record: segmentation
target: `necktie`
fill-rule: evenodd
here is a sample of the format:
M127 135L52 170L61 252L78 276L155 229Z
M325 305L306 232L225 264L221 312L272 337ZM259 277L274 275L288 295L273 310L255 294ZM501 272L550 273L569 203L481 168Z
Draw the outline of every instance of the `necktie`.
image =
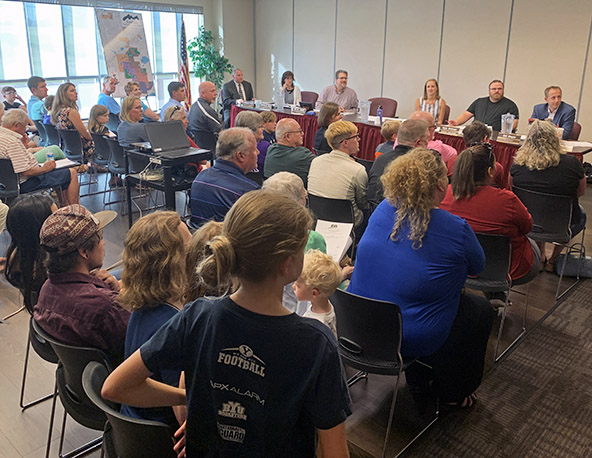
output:
M239 89L241 96L242 99L245 100L246 100L245 92L244 91L243 84L241 83L239 83Z

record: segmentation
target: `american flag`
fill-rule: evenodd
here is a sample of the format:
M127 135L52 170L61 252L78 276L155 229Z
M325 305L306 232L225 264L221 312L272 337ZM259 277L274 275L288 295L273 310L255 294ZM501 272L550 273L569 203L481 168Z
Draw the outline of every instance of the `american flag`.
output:
M186 36L185 31L184 22L182 22L181 30L180 47L180 58L179 81L185 85L186 91L185 108L189 111L191 104L191 93L189 73L187 55Z

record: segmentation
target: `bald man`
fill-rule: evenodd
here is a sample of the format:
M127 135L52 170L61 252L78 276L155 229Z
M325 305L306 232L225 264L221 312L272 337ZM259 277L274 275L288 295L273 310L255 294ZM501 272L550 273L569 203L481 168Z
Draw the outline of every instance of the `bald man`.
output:
M456 149L451 146L446 144L439 140L435 140L434 137L436 126L433 116L429 112L423 111L415 111L410 115L408 119L418 119L427 122L429 127L429 135L428 148L438 151L442 156L443 161L448 165L449 163L454 161L458 153ZM449 168L449 177L452 173L451 167Z
M222 126L218 113L211 107L211 103L214 103L218 94L215 86L212 82L206 81L199 84L199 99L190 107L188 130L194 137L197 144L202 148L215 151L217 138Z
M303 141L304 133L297 121L291 118L283 118L277 123L276 132L276 137L277 143L273 144L268 148L264 165L264 175L266 179L277 173L283 171L291 172L299 176L303 181L307 188L309 170L312 161L315 157L312 152L303 146Z

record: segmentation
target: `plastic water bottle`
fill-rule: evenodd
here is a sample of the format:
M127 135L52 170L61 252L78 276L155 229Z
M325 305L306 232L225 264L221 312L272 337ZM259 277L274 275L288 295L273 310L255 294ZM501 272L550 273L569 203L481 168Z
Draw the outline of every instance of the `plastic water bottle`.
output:
M383 122L383 110L382 106L378 106L377 112L377 116L379 119L379 125L382 126Z
M49 151L46 154L46 161L54 160L54 156L53 152Z

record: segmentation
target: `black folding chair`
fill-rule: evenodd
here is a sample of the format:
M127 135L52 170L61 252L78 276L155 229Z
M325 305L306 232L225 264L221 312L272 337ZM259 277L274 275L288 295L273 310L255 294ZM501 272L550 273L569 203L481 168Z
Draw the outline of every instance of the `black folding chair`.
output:
M526 207L533 218L533 229L527 236L538 242L549 242L567 249L560 270L560 275L556 292L556 301L562 297L580 282L580 260L585 257L584 239L585 233L585 227L581 233L581 242L572 243L573 239L570 224L571 224L573 199L571 196L562 196L537 192L513 186L513 191ZM575 282L560 294L560 289L568 257L573 253L578 253L578 270Z
M68 159L78 162L83 162L83 152L82 141L79 132L76 130L67 130L57 129L58 132L64 146L63 149L64 153Z
M82 377L82 383L86 394L94 404L104 412L108 419L109 426L105 427L104 446L108 451L111 447L115 455L119 457L132 458L176 458L176 454L173 449L174 442L173 433L165 423L133 418L124 415L119 412L115 405L104 400L100 394L104 382L109 373L108 369L103 365L97 362L90 362L84 370Z
M38 146L47 146L49 145L46 131L45 126L40 120L33 120L34 124L36 127L40 141L40 145Z
M48 142L47 146L54 145L60 146L60 138L58 133L57 130L54 125L50 124L44 124L44 126Z
M15 198L19 195L19 178L14 170L11 159L7 158L0 158L0 198L9 201Z
M484 268L478 276L466 278L465 287L475 290L485 292L496 292L501 291L505 292L505 300L503 306L502 315L494 352L494 361L498 360L515 344L522 338L526 331L526 322L528 306L528 292L527 290L525 308L523 318L522 330L518 337L498 356L498 352L502 333L506 317L512 281L509 274L511 262L511 241L510 237L503 235L476 233L476 235L482 247L485 254L486 260Z
M347 381L348 387L363 379L367 379L368 373L396 376L394 390L383 447L382 458L386 455L387 445L393 419L401 374L416 360L404 361L401 352L402 330L402 320L399 306L390 302L369 299L338 289L331 297L331 302L334 308L336 316L339 348L341 358L344 364L359 371ZM438 411L436 416L399 454L403 453L407 449L438 419Z
M354 157L355 161L358 163L359 163L365 167L367 175L369 175L371 169L373 164L373 161L363 159L356 157Z
M98 349L87 347L78 347L64 344L50 336L33 320L32 324L36 333L49 343L57 355L59 360L56 372L55 393L59 394L64 410L58 456L62 458L71 458L89 453L101 447L102 437L97 438L66 454L62 454L67 415L69 415L79 423L91 429L103 431L107 418L103 411L97 407L87 396L82 386L82 374L87 364L92 361L100 362L111 371L111 366L105 354ZM54 394L50 419L46 456L48 458L50 451L57 396Z
M309 207L312 211L317 219L325 221L341 223L350 223L355 225L355 218L352 203L347 199L335 199L318 196L308 193L308 201ZM350 255L353 259L356 245L356 241L355 226L353 226L350 235L352 242L350 250Z

